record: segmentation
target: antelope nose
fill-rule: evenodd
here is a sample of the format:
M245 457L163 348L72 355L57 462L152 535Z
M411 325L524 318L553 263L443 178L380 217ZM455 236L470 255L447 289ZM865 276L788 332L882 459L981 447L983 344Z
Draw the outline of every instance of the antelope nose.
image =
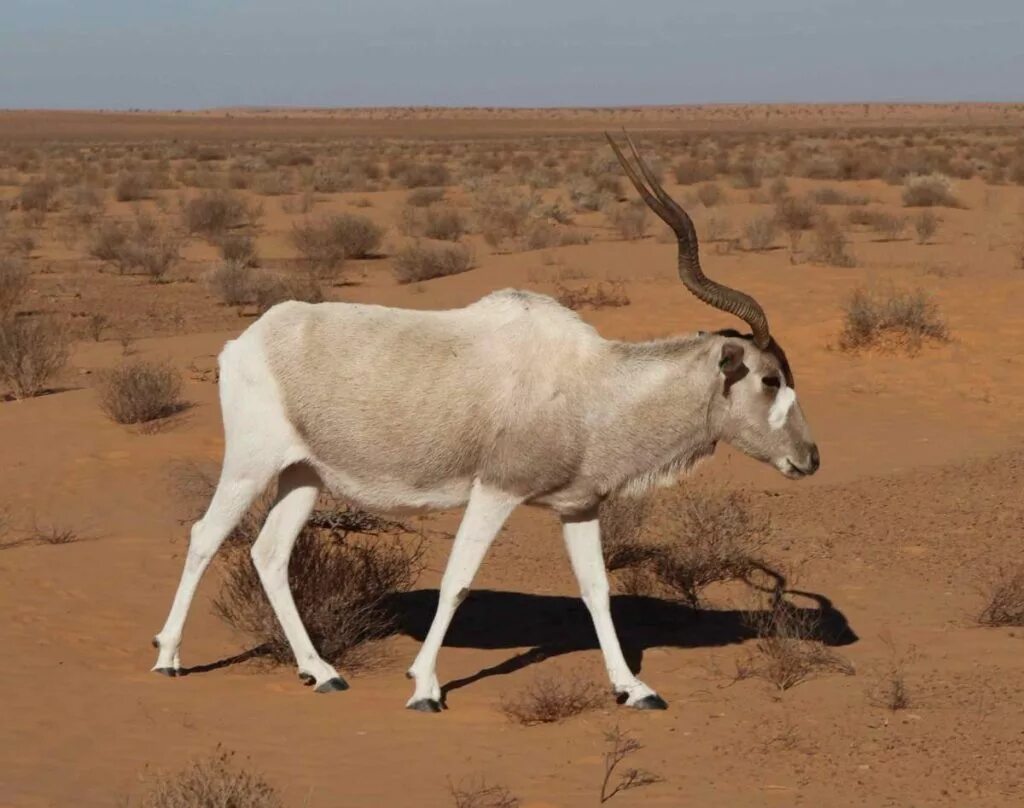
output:
M809 472L812 474L818 470L820 466L820 455L819 450L816 444L812 444L810 451L810 455Z

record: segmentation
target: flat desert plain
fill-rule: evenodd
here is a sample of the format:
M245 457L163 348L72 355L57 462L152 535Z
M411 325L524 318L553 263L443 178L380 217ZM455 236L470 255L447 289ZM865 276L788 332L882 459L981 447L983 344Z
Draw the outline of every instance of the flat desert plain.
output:
M1016 806L1024 802L1024 316L1024 105L865 105L587 110L218 110L199 112L0 112L0 446L0 715L0 804L7 806L125 805L448 806L856 806ZM202 512L224 448L215 376L217 352L274 302L294 297L427 309L460 307L507 286L555 295L607 338L645 340L739 324L691 296L676 277L676 243L667 227L639 206L601 134L625 127L696 224L707 275L756 296L793 365L802 406L821 449L821 471L796 483L724 446L692 475L640 504L610 503L613 610L630 665L670 703L667 712L637 712L616 704L552 514L522 507L502 530L450 632L438 662L448 710L433 716L402 709L412 689L404 674L428 626L458 513L410 516L382 536L338 535L325 516L305 538L308 546L392 548L379 564L405 564L366 633L347 645L338 613L315 618L352 689L318 696L266 650L275 628L245 588L226 621L224 603L249 561L240 537L212 563L193 605L182 648L183 677L157 676L150 640L163 623L183 565L190 523ZM181 798L196 783L216 793L238 789L235 802ZM610 771L616 735L625 758ZM325 499L320 516L346 512Z

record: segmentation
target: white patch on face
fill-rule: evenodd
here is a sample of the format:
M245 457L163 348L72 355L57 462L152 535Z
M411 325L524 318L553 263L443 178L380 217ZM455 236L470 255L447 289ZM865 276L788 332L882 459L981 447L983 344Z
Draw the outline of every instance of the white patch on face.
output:
M791 409L796 402L796 395L794 390L787 386L783 385L779 390L771 407L769 412L768 419L769 425L772 430L779 430L785 423Z

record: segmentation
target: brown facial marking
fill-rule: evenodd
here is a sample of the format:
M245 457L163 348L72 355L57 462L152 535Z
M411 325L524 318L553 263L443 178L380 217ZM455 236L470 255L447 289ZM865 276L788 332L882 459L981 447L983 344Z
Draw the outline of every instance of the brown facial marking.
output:
M719 367L725 378L723 393L726 397L729 395L731 386L741 380L749 373L749 369L743 364L744 354L744 348L734 343L727 343L722 346Z

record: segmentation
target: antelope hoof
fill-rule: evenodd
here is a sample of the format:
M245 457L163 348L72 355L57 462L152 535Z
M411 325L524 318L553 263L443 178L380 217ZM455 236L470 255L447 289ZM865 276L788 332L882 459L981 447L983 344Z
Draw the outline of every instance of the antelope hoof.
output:
M650 694L638 700L631 705L632 708L642 710L666 710L668 706L666 701L657 694Z
M181 674L177 668L167 667L152 668L153 672L172 678L178 677Z
M315 692L320 693L340 692L348 689L349 686L345 680L340 677L336 676L315 687Z
M442 708L439 701L428 698L423 698L412 702L407 705L407 709L427 713L440 713Z

